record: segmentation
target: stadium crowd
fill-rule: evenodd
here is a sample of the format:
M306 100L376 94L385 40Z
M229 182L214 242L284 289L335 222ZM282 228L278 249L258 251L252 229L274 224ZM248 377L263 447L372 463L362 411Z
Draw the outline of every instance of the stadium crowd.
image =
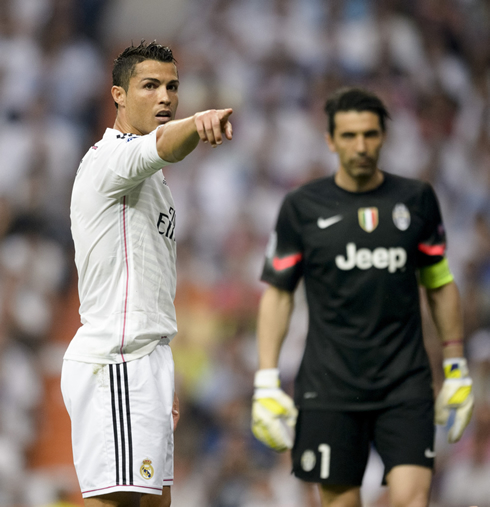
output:
M439 198L449 239L448 260L462 294L470 371L475 382L476 408L472 422L459 444L447 445L443 428L438 430L433 507L490 506L490 195L490 3L486 0L188 0L180 2L138 1L139 23L165 17L166 2L177 22L169 32L118 35L117 25L131 2L127 0L1 0L0 5L0 507L47 505L57 500L64 474L31 460L48 403L43 378L60 372L64 342L53 341L53 331L67 310L68 294L76 282L69 225L69 200L72 180L83 153L113 122L115 112L109 95L111 59L133 39L154 39L171 46L178 61L181 80L179 118L212 107L233 106L234 139L225 149L213 150L201 145L193 156L164 172L177 204L178 272L177 308L179 332L172 344L182 416L176 435L175 484L172 489L173 506L246 507L318 506L318 493L290 476L290 457L273 453L254 440L250 430L250 403L257 364L254 333L257 305L263 286L258 280L268 237L284 193L307 180L334 172L337 160L328 151L323 136L327 124L322 107L328 94L343 84L360 84L378 93L388 105L392 116L380 167L387 171L432 182ZM290 390L300 358L306 325L305 301L299 289L295 314L281 361L283 384ZM380 461L373 455L363 489L366 505L387 506L380 483ZM427 319L426 339L437 386L442 382L441 358L433 328Z

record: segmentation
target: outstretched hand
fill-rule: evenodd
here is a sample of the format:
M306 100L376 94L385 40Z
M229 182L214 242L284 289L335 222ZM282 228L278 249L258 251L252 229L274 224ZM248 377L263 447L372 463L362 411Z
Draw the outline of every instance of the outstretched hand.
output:
M233 132L232 125L228 119L233 111L230 107L226 109L210 110L194 114L194 119L197 131L200 138L203 142L208 142L213 148L223 143L223 133L228 140L232 140Z

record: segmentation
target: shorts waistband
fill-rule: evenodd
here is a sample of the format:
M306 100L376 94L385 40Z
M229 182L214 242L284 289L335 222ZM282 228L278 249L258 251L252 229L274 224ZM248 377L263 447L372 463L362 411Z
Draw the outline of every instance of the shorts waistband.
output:
M163 336L160 338L159 345L169 345L170 341L170 340L167 336Z

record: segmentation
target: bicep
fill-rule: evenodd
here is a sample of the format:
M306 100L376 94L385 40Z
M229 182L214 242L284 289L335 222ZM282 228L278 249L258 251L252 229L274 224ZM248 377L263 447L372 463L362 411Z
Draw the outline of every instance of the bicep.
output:
M297 216L297 212L292 204L290 199L287 198L284 202L279 213L275 229L271 235L267 249L265 262L261 279L275 287L282 289L293 293L304 272L304 249L301 226Z

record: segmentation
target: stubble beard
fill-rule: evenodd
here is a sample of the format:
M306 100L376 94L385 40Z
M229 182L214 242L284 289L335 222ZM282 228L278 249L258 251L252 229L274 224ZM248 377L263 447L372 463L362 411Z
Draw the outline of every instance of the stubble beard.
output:
M357 161L351 161L348 165L348 173L353 179L361 181L367 181L375 175L377 165L377 161L371 158L365 159L370 164L362 167L357 165Z

